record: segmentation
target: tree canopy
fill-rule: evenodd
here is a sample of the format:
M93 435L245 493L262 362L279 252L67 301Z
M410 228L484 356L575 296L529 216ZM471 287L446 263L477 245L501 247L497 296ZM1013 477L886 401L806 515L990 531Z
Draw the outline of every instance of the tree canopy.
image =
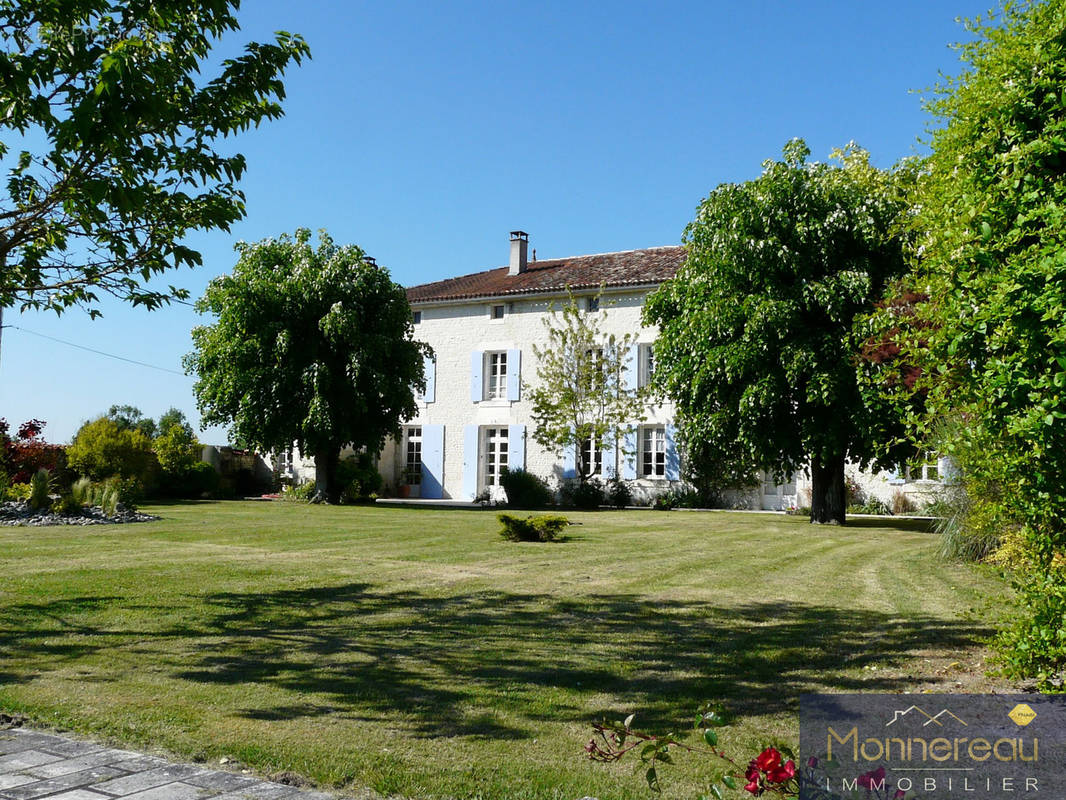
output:
M812 521L844 523L844 462L848 457L865 463L878 453L883 421L870 412L856 383L854 324L856 314L871 307L889 281L904 272L904 235L896 225L907 204L904 190L915 172L908 165L886 172L871 166L867 152L852 144L832 155L836 163L809 163L806 143L797 139L785 144L782 161L764 161L762 175L745 183L720 185L703 201L684 235L688 258L676 276L651 296L645 308L646 322L661 327L656 349L656 381L677 404L681 437L691 470L750 477L759 469L781 476L809 467L812 475Z
M340 489L334 482L340 452L346 445L377 454L389 435L398 435L401 423L418 413L413 391L424 391L423 357L431 354L428 346L413 340L413 324L405 290L357 246L339 246L323 231L315 248L309 230L299 229L295 235L236 245L240 257L232 274L212 280L197 308L216 317L215 323L193 329L194 351L185 357L186 369L197 377L194 389L204 424L230 424L233 436L262 450L275 453L296 443L302 452L316 458L316 499L336 502Z
M237 28L237 0L0 0L0 132L0 162L7 174L6 191L0 200L0 306L61 310L82 305L95 317L101 292L151 308L186 293L177 287L153 288L147 281L169 269L200 264L202 256L181 242L191 230L227 229L245 215L244 198L237 185L246 167L244 156L218 151L217 141L282 114L283 71L310 54L301 37L280 31L272 44L249 43L240 57L223 60L214 78L202 79L215 40Z

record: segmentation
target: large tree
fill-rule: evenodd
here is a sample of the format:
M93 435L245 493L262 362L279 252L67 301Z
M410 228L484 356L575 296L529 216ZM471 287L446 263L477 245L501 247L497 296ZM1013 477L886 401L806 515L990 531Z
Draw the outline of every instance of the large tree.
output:
M579 481L586 482L596 469L582 445L591 441L601 448L607 443L621 442L624 431L645 418L649 401L648 389L637 387L637 362L631 357L636 340L634 332L620 335L602 332L601 327L606 311L588 312L581 309L571 294L566 304L553 309L544 322L549 342L544 347L532 345L537 360L537 384L530 389L529 396L533 406L534 440L559 454L568 449L574 454L575 470Z
M921 253L909 284L930 297L915 310L921 327L903 342L907 356L923 367L919 389L928 393L927 430L945 416L957 421L941 447L958 460L967 487L984 516L1011 523L1002 527L1026 553L1022 597L1029 613L1004 640L1006 664L1011 673L1035 675L1047 689L1066 664L1066 408L1066 16L1065 0L1008 4L998 18L970 23L973 39L960 48L965 72L939 86L929 107L935 122L920 190L916 225L922 234ZM971 531L979 530L980 516L970 515Z
M720 185L702 203L684 235L688 258L676 277L651 296L645 308L646 322L660 326L655 378L677 404L680 434L691 462L706 458L715 472L742 475L761 469L781 477L809 467L812 480L811 522L842 524L845 520L844 462L849 459L865 462L875 455L881 425L868 411L856 381L853 319L880 297L888 281L904 271L904 238L895 225L906 204L902 189L914 170L882 171L871 166L866 152L853 145L834 153L835 163L809 163L806 143L797 139L785 145L783 161L765 161L762 176L745 183ZM701 463L689 463L698 473Z
M314 455L316 470L316 501L336 502L342 489L335 481L340 452L347 446L377 454L388 436L398 434L401 423L418 413L413 390L424 391L423 358L431 353L428 346L412 340L413 326L405 290L357 246L337 246L323 231L315 248L309 231L301 228L295 235L236 245L240 257L232 274L213 279L197 309L215 315L216 323L193 329L194 351L185 357L186 369L198 377L194 388L204 424L228 424L237 438L265 451L276 452L296 443L304 454Z
M240 57L223 60L211 78L209 58L216 39L238 28L236 0L0 0L0 132L0 161L7 177L0 203L0 306L61 310L80 305L96 316L101 292L152 308L186 292L147 283L152 277L173 268L201 263L201 255L181 242L191 230L227 229L245 215L244 198L237 185L246 167L241 154L216 150L218 141L281 114L283 69L309 55L302 38L280 31L272 44L249 43Z

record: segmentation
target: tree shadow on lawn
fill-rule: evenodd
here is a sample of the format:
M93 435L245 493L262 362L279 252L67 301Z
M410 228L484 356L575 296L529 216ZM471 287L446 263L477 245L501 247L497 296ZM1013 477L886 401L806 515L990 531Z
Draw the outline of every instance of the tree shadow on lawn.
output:
M152 628L150 615L141 610L141 631L96 629L91 623L92 612L121 598L79 598L62 602L63 617L53 604L13 606L0 613L0 647L10 661L3 669L17 681L110 646L120 649L126 662L160 665L174 680L226 686L256 684L270 690L259 697L287 699L235 711L252 719L289 719L330 715L382 721L418 736L531 737L542 722L584 722L637 710L645 727L672 727L705 701L721 701L728 710L744 716L795 711L800 693L822 691L901 691L915 681L885 674L885 669L903 666L918 650L955 651L972 646L993 630L973 622L785 602L752 602L735 606L651 600L633 595L593 595L571 598L492 591L439 597L416 591L388 591L360 582L314 588L191 596L180 626ZM64 621L66 645L57 644L57 620Z

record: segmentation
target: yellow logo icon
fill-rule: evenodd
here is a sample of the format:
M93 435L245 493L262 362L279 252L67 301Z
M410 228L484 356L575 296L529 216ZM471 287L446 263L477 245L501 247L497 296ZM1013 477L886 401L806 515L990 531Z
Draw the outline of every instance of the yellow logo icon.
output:
M1028 704L1022 703L1017 705L1008 713L1008 717L1019 726L1026 726L1036 717L1036 713Z

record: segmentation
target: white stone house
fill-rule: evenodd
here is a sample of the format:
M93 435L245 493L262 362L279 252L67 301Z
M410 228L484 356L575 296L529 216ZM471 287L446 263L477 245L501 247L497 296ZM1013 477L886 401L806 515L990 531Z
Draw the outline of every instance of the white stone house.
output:
M510 265L408 288L416 339L429 343L435 356L425 362L426 392L418 400L418 415L404 425L400 439L385 444L378 467L391 493L415 498L469 501L485 493L500 499L499 475L504 466L524 469L555 483L575 477L575 453L554 454L537 444L532 437L532 407L527 388L537 382L534 344L547 345L546 320L552 307L566 303L571 292L589 313L602 313L601 332L637 336L627 362L626 379L639 386L649 382L653 368L652 347L658 331L642 324L641 313L647 295L676 273L684 258L684 248L675 246L543 260L528 257L528 234L517 230L510 235ZM658 406L619 443L584 444L603 481L618 476L629 483L637 501L647 501L681 482L681 464L674 433L673 405ZM925 466L920 476L860 473L851 466L848 471L870 496L891 505L896 490L921 503L936 494L945 467ZM809 503L809 478L802 474L782 485L767 476L759 488L732 495L737 506L778 510ZM275 464L281 474L297 481L313 478L313 462L292 452L280 455Z
M685 255L682 247L665 247L539 261L528 257L528 234L518 231L511 233L509 266L408 288L417 339L432 345L435 356L426 362L427 391L418 401L419 415L404 426L401 440L386 446L378 465L388 484L413 497L470 500L487 491L492 498L500 495L499 478L502 467L520 468L555 482L575 477L575 451L556 455L534 442L528 388L537 382L533 344L547 344L545 321L552 307L566 303L568 289L587 312L602 314L601 332L618 334L635 333L638 339L628 358L626 380L640 386L650 379L655 330L641 324L641 312L646 295L675 274ZM674 433L672 406L654 408L648 418L633 428L622 443L585 443L598 477L605 480L617 474L632 484L636 495L652 496L681 481L680 463Z

